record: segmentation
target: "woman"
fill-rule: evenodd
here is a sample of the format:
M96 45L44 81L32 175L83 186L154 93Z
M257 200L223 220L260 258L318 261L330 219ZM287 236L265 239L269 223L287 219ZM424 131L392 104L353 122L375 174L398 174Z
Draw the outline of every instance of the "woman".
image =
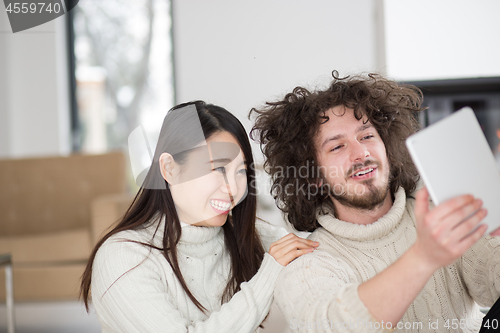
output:
M250 143L243 127L236 118L223 108L199 101L179 105L168 112L164 121L151 167L135 199L119 224L96 245L82 279L81 294L88 311L91 290L93 303L104 332L254 332L268 314L276 279L283 266L302 254L310 252L319 244L289 234L282 238L283 232L260 223L266 231L261 240L273 242L266 253L256 230L256 202L255 177Z

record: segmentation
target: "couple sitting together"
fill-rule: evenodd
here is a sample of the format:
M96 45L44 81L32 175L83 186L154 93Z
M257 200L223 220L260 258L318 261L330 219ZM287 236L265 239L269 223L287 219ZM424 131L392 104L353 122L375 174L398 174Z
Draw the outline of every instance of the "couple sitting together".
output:
M150 168L133 202L121 220L96 245L82 279L81 294L87 309L92 301L104 332L199 332L237 333L254 332L264 324L274 298L293 330L312 332L478 332L495 325L500 287L500 237L500 229L486 236L486 225L477 226L487 214L480 200L470 195L459 196L434 207L405 146L405 139L418 130L418 112L422 111L422 93L415 87L402 85L374 74L341 78L334 72L332 82L326 89L311 91L299 86L279 100L249 112L256 118L250 137L260 143L266 159L264 166L272 181L272 196L294 230L312 232L306 240L257 218L256 180L251 147L246 131L236 117L221 107L198 101L177 105L166 114ZM478 306L493 307L484 319Z

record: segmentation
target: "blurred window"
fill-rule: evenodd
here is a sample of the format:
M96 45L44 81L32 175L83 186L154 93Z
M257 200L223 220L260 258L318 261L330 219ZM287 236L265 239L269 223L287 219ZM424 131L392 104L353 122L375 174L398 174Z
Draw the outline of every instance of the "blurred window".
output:
M171 0L105 0L81 0L73 11L72 19L76 90L76 110L73 121L74 150L86 153L100 153L119 149L126 150L128 135L141 124L147 130L154 131L162 121L166 113L174 104L174 90L171 27Z

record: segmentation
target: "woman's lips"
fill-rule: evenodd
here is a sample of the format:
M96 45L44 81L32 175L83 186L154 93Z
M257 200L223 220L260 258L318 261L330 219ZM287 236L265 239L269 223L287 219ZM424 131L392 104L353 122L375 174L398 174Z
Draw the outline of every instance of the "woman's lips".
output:
M213 210L218 214L228 214L231 207L231 203L230 201L216 200L210 200L210 205Z

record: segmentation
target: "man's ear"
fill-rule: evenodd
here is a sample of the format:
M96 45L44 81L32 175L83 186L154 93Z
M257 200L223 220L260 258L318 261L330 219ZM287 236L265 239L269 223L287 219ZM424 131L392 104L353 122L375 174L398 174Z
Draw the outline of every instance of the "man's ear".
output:
M167 153L162 153L159 158L159 162L160 170L162 177L171 185L173 184L174 178L173 180L174 168L175 162L171 154Z
M317 178L316 181L311 184L309 181L310 180L307 180L311 187L312 186L317 188L321 188L323 186L324 182L322 178Z

